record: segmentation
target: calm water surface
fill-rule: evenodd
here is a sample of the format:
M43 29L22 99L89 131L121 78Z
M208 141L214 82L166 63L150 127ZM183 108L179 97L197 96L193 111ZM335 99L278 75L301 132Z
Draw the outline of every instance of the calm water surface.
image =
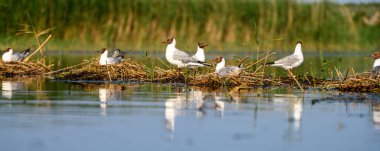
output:
M363 94L351 93L341 94L335 91L321 92L314 90L309 90L303 95L295 89L291 94L287 89L259 90L237 92L224 90L210 91L200 88L171 84L77 84L39 79L0 79L2 86L0 104L0 142L1 150L17 151L22 150L150 150L296 150L356 150L377 151L380 147L380 94Z

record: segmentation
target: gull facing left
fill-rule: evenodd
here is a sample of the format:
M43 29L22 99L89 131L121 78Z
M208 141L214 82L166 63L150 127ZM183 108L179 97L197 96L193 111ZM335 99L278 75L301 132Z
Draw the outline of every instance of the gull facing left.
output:
M227 66L226 68L225 64L225 60L224 57L219 56L216 58L212 60L216 63L217 63L215 72L218 76L223 77L230 75L233 76L237 76L242 72L243 68L241 68L239 64L239 66Z
M100 65L114 64L118 64L119 63L124 59L125 53L120 51L119 49L115 50L114 54L110 57L108 57L108 50L104 48L102 48L102 49L98 51L99 53L100 51L101 55L99 62Z
M7 62L18 61L18 62L23 61L24 58L29 54L30 48L29 48L25 50L20 53L14 53L12 48L8 48L3 51L2 60L3 62Z

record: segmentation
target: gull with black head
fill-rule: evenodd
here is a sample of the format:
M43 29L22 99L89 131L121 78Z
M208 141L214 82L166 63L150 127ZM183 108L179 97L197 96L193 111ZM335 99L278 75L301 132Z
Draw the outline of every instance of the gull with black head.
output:
M371 58L375 59L372 70L372 75L375 76L379 75L380 73L380 52L374 52L376 53L372 53L369 57L373 57Z
M303 89L293 74L293 68L300 66L303 63L304 59L302 51L302 42L300 41L299 40L296 44L296 46L293 54L285 57L276 61L267 63L266 65L282 67L283 69L288 70L290 74L302 91L304 91Z
M198 60L199 61L205 62L205 55L204 48L209 45L205 44L207 43L199 42L198 45L196 53L192 56L194 58Z
M196 67L209 66L208 64L202 61L200 61L188 55L187 53L176 48L176 40L173 38L168 38L167 40L162 42L163 43L167 44L165 58L166 56L166 59L169 63L177 66L178 70L178 75L179 79L181 78L180 71L181 68L188 67Z
M108 57L108 50L104 48L103 48L98 51L100 54L101 52L101 56L99 62L100 65L117 64L121 62L124 58L125 54L126 53L119 50L120 49L115 50L115 51L111 57Z
M14 52L12 48L8 48L3 51L2 60L4 62L10 62L14 61L15 62L19 62L23 61L24 58L29 54L30 48L29 48L25 50L20 53L18 53Z
M213 58L213 62L217 63L215 72L218 76L222 77L229 76L237 76L241 73L244 68L243 69L240 65L238 66L225 66L225 61L224 57L220 56L219 56L214 59Z

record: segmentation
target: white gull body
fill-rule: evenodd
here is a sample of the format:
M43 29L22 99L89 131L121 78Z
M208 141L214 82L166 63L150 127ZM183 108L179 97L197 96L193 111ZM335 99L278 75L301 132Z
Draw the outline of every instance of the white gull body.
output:
M216 65L216 69L215 73L219 76L223 77L229 75L239 75L241 73L242 69L242 68L235 66L230 66L226 67L225 64L225 59L223 57L219 57L216 59L221 61Z
M373 65L373 68L372 73L375 74L379 74L380 72L380 58L379 58L377 59L376 59Z
M113 57L108 57L108 50L104 49L101 50L102 52L99 62L100 65L115 64L117 64L121 62L124 57L124 54L118 51L118 50L114 52L115 53L111 56Z
M285 57L274 62L275 63L270 65L272 66L276 66L281 67L287 70L292 69L299 66L303 63L304 59L302 52L302 47L301 49L302 44L301 42L297 42L295 50L293 54Z
M204 66L201 62L196 59L191 57L186 53L180 50L175 47L176 43L176 41L174 38L171 43L167 45L166 52L165 56L167 61L172 64L177 66L179 68L194 66Z
M202 62L205 62L205 55L203 47L202 49L198 44L197 51L192 57Z
M22 61L29 53L29 51L30 49L25 50L20 53L14 53L13 49L9 48L7 48L4 52L2 56L2 61L5 62L20 61Z

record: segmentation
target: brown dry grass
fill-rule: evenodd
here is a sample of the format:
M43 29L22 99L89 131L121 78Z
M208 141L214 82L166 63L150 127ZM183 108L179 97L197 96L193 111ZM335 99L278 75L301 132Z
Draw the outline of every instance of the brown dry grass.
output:
M29 62L25 63L21 62L15 62L5 63L1 61L0 62L0 76L1 78L12 77L22 77L39 76L44 74L45 73L50 71L50 69L46 66L40 63Z
M223 78L216 75L213 68L203 73L192 74L190 73L182 73L181 79L178 79L177 71L174 69L170 69L166 70L159 67L149 68L142 64L137 63L130 59L126 59L121 64L104 66L98 65L97 60L79 69L74 69L69 66L69 71L56 75L56 79L74 81L89 81L93 80L108 81L128 81L143 82L166 83L184 83L187 85L205 87L212 89L217 89L223 87L231 88L243 86L244 87L262 88L279 87L296 87L293 77L287 76L278 76L266 75L264 74L265 68L261 65L269 55L267 55L256 61L252 61L249 66L256 65L259 67L253 68L248 68L238 76L228 76ZM302 88L309 89L307 88L336 89L341 91L358 92L380 92L380 78L374 78L369 74L356 74L352 69L352 76L348 76L348 69L346 74L343 74L337 71L337 75L338 79L332 80L326 80L315 78L311 76L299 75L295 77L300 84Z
M146 73L144 69L138 64L137 63L130 60L126 60L121 63L116 65L112 65L102 66L97 63L99 62L93 62L83 67L83 68L71 70L68 72L62 73L58 79L71 80L134 80L145 79L146 77Z
M334 81L329 84L329 87L331 87L339 89L340 91L351 92L371 92L376 93L380 92L380 76L374 77L369 73L363 73L361 74L353 75L342 81Z

